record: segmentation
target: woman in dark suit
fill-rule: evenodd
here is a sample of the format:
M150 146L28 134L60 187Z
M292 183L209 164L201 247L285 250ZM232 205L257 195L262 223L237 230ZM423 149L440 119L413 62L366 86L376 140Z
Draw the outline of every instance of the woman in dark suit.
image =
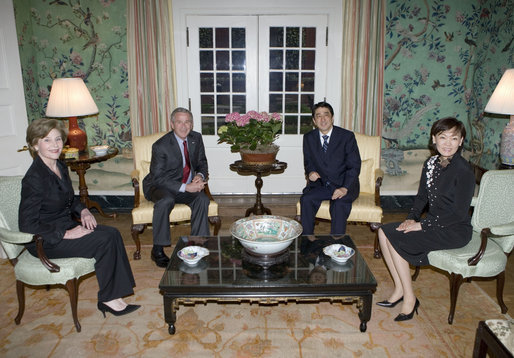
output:
M21 200L19 210L19 229L24 232L41 235L43 239L43 247L48 258L62 258L73 257L96 258L95 269L99 287L97 308L105 315L106 310L117 316L135 311L141 306L126 304L122 297L133 294L134 280L121 235L116 228L98 225L93 215L74 195L66 164L59 159L67 133L61 121L50 119L37 119L28 126L26 139L34 160L22 181ZM25 246L32 255L37 256L35 242ZM79 224L75 219L81 219Z
M412 319L420 304L413 291L409 265L420 266L429 264L427 256L430 251L459 248L469 243L472 235L472 228L470 221L469 209L474 190L474 174L469 164L460 154L466 132L463 123L449 116L435 122L431 130L431 137L434 148L438 153L425 161L423 168L418 191L414 204L406 220L401 223L392 223L382 226L379 231L379 240L383 256L394 282L395 288L387 300L376 303L384 307L393 307L403 301L401 312L394 321L402 321ZM421 216L427 207L426 216Z

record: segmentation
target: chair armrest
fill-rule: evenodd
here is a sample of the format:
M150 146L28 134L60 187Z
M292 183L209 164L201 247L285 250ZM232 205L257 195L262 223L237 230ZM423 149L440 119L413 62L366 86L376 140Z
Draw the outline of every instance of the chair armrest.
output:
M384 172L379 168L375 170L375 204L376 206L380 206L380 188L383 180Z
M492 234L500 236L505 236L514 235L514 221L509 223L495 226L490 228Z
M4 228L0 228L0 235L1 241L6 242L12 244L20 244L20 245L31 242L35 239L34 235L27 233L16 231L12 231L8 229Z
M211 201L215 201L214 200L210 192L210 190L207 183L206 183L204 187L204 191L205 193Z
M470 266L474 266L480 261L484 254L486 250L488 238L491 234L491 232L489 228L483 228L480 235L481 237L481 244L477 253L472 257L468 259L468 265Z
M140 194L139 175L139 170L136 169L131 172L131 177L132 185L134 189L134 208L135 208L139 207L140 203Z
M43 240L41 236L39 235L35 235L36 245L38 258L39 258L43 266L50 271L50 272L55 273L60 271L60 267L49 260L46 255L43 248Z

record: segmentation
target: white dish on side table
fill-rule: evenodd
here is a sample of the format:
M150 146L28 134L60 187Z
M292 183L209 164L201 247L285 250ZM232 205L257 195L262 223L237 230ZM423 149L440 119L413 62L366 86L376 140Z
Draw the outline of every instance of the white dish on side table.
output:
M177 253L178 257L184 261L187 265L193 266L197 264L202 258L208 255L209 255L209 250L203 247L197 246L187 246L182 249Z
M96 146L89 147L91 148L89 149L93 150L96 156L101 156L107 154L109 147L108 145L100 145Z
M355 250L352 248L342 244L333 244L323 248L324 254L330 257L334 261L340 264L345 263L355 254Z

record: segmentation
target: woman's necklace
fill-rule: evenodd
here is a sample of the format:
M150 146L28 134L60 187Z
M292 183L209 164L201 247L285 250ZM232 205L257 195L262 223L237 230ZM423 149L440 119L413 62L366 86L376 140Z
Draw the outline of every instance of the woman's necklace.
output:
M446 168L448 164L450 164L452 157L446 157L440 156L439 158L439 162L442 167L445 168Z

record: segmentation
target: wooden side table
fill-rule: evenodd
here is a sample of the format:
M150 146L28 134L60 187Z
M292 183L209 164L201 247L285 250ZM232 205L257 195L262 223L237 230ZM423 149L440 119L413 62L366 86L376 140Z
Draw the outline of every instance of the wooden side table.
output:
M65 161L72 171L76 172L79 178L79 193L81 202L89 209L95 207L102 216L107 217L116 218L117 214L116 213L106 214L98 203L90 199L88 193L88 188L85 181L85 176L87 169L89 169L92 163L102 162L114 157L118 154L118 148L109 148L106 154L102 155L97 155L93 152L89 151L80 154L78 159L66 159Z
M271 210L263 206L261 199L261 189L263 185L262 176L266 176L272 174L278 174L283 172L287 167L287 163L276 160L273 164L250 164L246 163L241 160L238 160L231 164L230 165L230 169L237 172L240 175L256 175L255 184L257 190L256 195L256 201L253 207L247 209L245 216L248 217L252 213L255 215L261 215L266 214L271 215Z

